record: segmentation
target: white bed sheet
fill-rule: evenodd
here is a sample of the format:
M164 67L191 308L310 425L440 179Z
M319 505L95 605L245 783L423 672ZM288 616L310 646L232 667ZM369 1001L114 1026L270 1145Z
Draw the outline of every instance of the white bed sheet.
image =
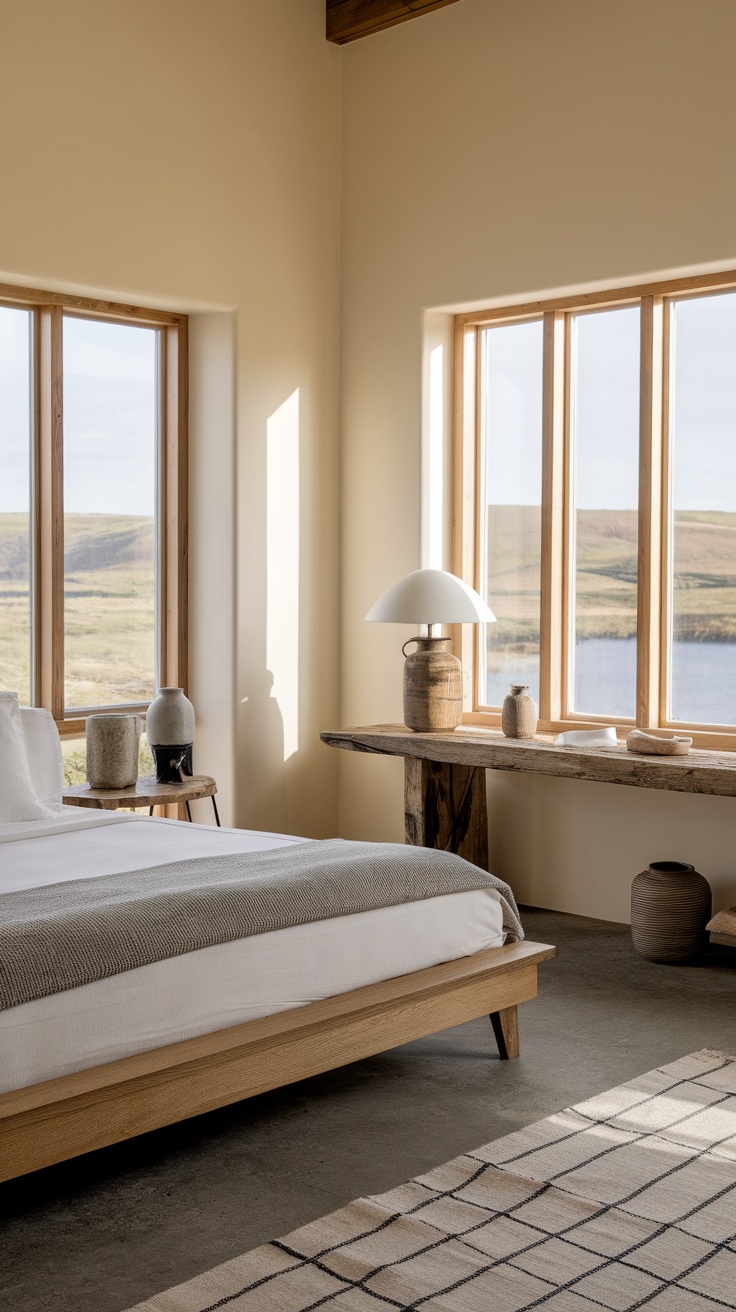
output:
M482 889L288 928L197 951L0 1012L0 1093L214 1030L227 1027L502 944L504 940L500 899L495 889ZM84 812L66 807L55 821L0 826L0 892L133 869L180 858L270 848L305 841L294 837L250 831L230 830L119 813Z

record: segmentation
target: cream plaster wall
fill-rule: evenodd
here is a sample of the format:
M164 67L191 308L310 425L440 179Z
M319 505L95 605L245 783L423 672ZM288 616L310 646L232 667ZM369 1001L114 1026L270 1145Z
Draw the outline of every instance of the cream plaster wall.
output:
M736 40L736 9L731 0L464 0L456 5L346 47L343 59L342 486L342 724L400 720L401 644L409 630L362 623L365 611L390 581L421 563L422 415L423 313L427 308L458 305L656 273L736 264L736 171L731 167L736 120L732 54ZM651 859L672 857L695 862L713 883L717 905L736 900L735 802L497 774L489 782L492 865L528 902L625 921L631 877ZM393 840L402 836L401 765L394 761L341 754L340 823L344 835Z
M197 766L219 776L226 820L318 835L335 832L337 761L318 744L317 731L337 719L337 386L340 52L323 40L325 0L0 0L0 280L72 290L199 312L192 324L192 696L198 711ZM297 393L289 411L291 464L271 467L271 512L280 515L279 482L298 509L299 541L292 545L298 571L298 615L291 603L291 641L287 651L290 759L284 760L283 715L266 669L268 623L285 601L267 590L266 538L268 420Z
M191 311L192 320L192 693L199 712L198 765L219 775L227 819L310 834L335 832L338 766L341 833L382 839L401 834L401 763L332 753L316 742L325 725L400 719L401 631L361 621L378 592L431 551L431 533L421 505L430 469L420 439L427 422L429 354L443 341L443 319L427 309L736 260L736 175L730 166L736 111L731 64L736 12L726 0L470 0L338 50L324 42L322 0L44 0L0 0L0 280L108 295ZM649 859L669 854L694 860L713 881L719 903L736 895L730 836L735 803L497 775L490 784L493 863L531 901L625 920L630 876ZM342 510L342 704L337 708L337 507ZM342 476L338 486L337 342L342 317ZM299 528L285 563L266 559L282 528ZM281 700L271 685L266 654L279 633ZM282 585L297 560L298 601ZM342 302L338 265L342 176Z

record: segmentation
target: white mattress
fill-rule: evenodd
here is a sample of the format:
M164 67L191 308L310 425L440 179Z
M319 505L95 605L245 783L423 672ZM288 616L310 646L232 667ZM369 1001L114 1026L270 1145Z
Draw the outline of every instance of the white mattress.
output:
M504 940L499 894L493 889L483 889L292 927L193 952L0 1012L0 1092L22 1087L162 1045L267 1015L502 944ZM215 828L130 814L87 812L65 807L57 821L0 826L0 892L135 869L184 857L270 848L305 840L282 835Z

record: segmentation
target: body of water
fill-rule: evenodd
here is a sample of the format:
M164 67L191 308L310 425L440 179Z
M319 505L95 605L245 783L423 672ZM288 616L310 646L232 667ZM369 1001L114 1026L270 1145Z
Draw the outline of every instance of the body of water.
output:
M672 718L687 722L736 725L736 644L686 641L674 643L672 674ZM588 639L577 644L575 655L575 708L579 713L635 718L636 658L636 639ZM487 692L489 705L501 705L511 681L529 684L530 694L539 702L539 661L537 656L524 656L508 662L507 672L489 675Z

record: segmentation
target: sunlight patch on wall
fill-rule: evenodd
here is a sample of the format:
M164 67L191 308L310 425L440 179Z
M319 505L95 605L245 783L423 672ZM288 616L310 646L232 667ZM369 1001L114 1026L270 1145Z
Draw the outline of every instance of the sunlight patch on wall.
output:
M444 351L442 345L438 345L431 350L429 369L429 387L428 514L427 567L440 569L444 567L443 554L443 506L444 484L443 476L444 454Z
M283 722L284 762L296 753L299 747L299 441L299 388L269 418L267 426L267 666L273 676L273 697L277 701Z
M450 316L442 312L428 310L424 312L422 330L421 437L420 563L423 568L448 568L450 564L452 523L450 461L452 452L451 433L451 381L449 369L453 356L454 322Z

